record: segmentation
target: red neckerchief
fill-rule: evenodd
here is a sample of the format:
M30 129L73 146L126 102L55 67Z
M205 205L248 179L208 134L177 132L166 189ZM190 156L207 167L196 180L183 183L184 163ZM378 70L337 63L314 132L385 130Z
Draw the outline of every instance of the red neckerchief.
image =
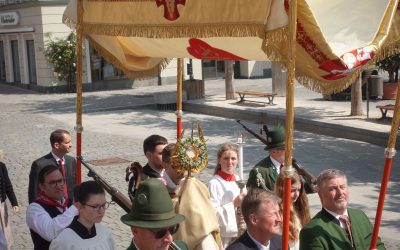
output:
M43 191L40 191L37 196L36 201L37 201L46 205L57 207L62 209L63 213L68 207L68 199L63 198L62 201L62 202L57 201L51 198L46 195L45 195Z
M236 179L235 175L226 173L222 171L219 171L217 174L226 181L230 182L232 181L236 181Z

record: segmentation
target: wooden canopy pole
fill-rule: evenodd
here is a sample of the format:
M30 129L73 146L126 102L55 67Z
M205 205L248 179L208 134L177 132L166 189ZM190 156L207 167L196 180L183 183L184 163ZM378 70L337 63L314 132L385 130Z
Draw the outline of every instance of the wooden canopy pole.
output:
M182 114L183 116L182 107L182 88L183 82L182 84L183 78L183 60L182 58L178 58L177 61L177 101L176 99L177 107L176 115L177 117L177 138L179 138L181 134L182 130Z
M83 8L83 0L77 0L77 18L76 31L77 35L76 48L77 63L76 64L76 124L75 129L77 137L77 141L76 154L77 157L81 156L81 152L82 152L81 148L82 144L81 135L83 130L82 121L82 54L83 38L82 30ZM78 158L76 166L76 183L80 184L82 180L81 173L81 162Z
M289 24L288 47L289 48L288 55L288 61L287 65L288 73L286 91L286 104L285 143L286 147L285 156L285 165L283 172L285 179L284 178L283 213L283 224L282 247L283 250L288 250L289 238L290 209L291 207L291 177L293 176L294 170L292 166L294 119L294 92L295 74L296 40L297 12L297 0L291 0L289 4Z
M392 121L391 130L388 142L388 146L385 150L385 159L384 172L382 177L381 186L377 208L375 219L373 232L371 240L370 248L371 250L376 248L379 232L386 193L392 165L392 160L396 152L395 147L398 131L400 120L400 85L398 82L397 94L394 115Z

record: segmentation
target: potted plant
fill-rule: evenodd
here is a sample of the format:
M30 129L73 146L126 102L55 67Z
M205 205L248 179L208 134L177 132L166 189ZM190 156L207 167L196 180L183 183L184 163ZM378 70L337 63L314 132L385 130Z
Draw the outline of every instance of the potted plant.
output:
M398 76L398 72L400 67L400 53L397 53L384 59L380 61L376 64L379 69L388 72L389 78L388 82L384 82L383 87L383 99L387 99L392 100L396 98L397 89L399 80Z
M60 38L56 39L52 39L51 33L46 33L47 40L45 44L44 54L46 59L49 63L53 65L55 78L60 81L65 81L67 84L67 89L70 93L75 91L74 86L75 88L74 80L75 82L76 62L76 55L75 51L76 45L76 37L74 33L70 33L67 38L63 39Z

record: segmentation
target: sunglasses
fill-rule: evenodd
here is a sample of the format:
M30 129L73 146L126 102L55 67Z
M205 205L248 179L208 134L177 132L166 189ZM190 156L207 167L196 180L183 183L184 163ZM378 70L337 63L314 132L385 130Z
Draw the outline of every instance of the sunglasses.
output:
M150 230L152 229L146 229L151 232L152 232L154 236L156 239L160 239L164 237L167 233L168 232L172 235L176 233L177 232L179 228L179 224L176 224L176 225L166 228L160 229L156 231Z

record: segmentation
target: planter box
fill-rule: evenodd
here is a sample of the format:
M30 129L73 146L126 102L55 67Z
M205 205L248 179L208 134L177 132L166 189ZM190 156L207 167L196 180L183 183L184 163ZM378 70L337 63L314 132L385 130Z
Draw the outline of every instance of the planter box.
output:
M396 98L397 91L398 85L398 83L384 83L383 86L383 97L381 97L385 100L395 100Z

